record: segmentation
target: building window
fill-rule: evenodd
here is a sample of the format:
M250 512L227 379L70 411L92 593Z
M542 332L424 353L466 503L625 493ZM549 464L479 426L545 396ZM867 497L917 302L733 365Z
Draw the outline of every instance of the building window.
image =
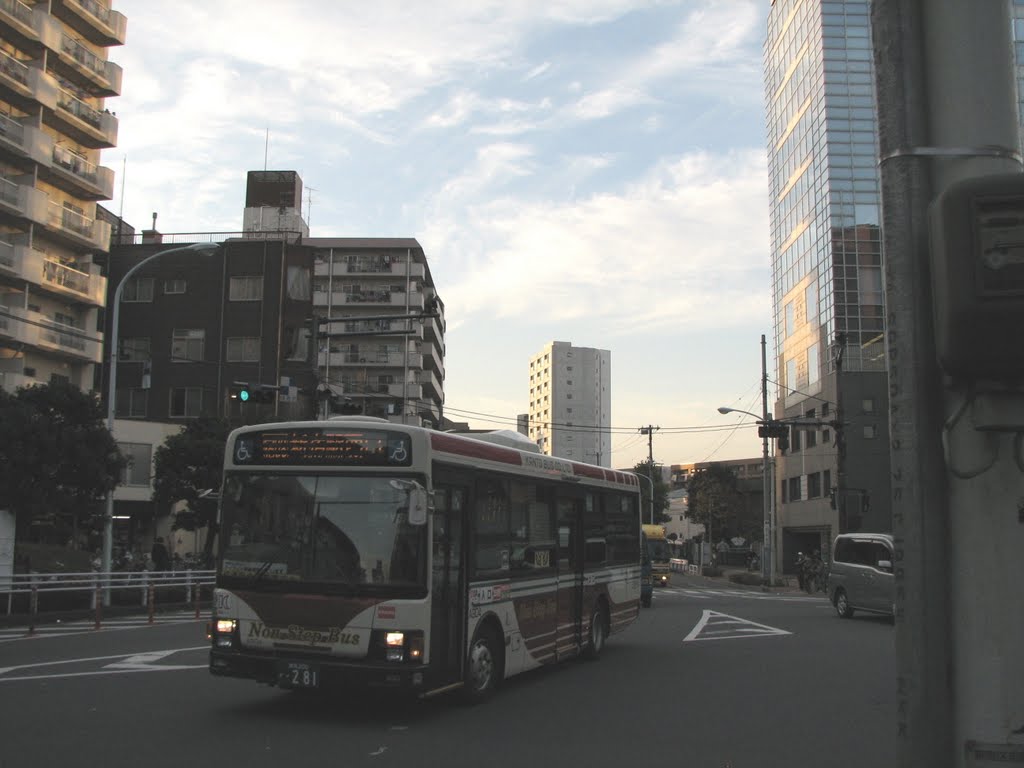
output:
M170 393L170 401L169 416L173 418L196 418L202 415L203 392L202 388L189 387L173 388Z
M140 388L128 388L117 390L115 414L121 418L145 418L147 414L148 390Z
M122 472L122 484L130 486L150 486L151 476L152 445L140 443L118 443L118 447L129 462Z
M865 425L863 428L863 434L864 438L868 439L872 439L877 437L877 430L875 425Z
M822 474L822 485L824 492L830 494L832 489L831 474L831 470L824 470Z
M796 501L801 499L801 477L799 476L788 479L789 489L788 495L790 501Z
M566 399L571 399L573 398L572 394L566 394Z
M172 362L189 362L202 361L204 357L205 329L174 329L172 333L172 341L171 356Z
M119 341L119 361L124 362L147 362L151 360L151 341L149 337L129 337L123 338Z
M567 380L566 384L570 386L574 383L573 382L572 380Z
M807 348L808 384L816 384L820 379L820 364L819 343L814 343Z
M788 359L786 362L786 377L785 388L791 392L797 392L797 368L795 359Z
M821 473L808 474L808 498L819 498L822 494L821 477Z
M866 398L862 400L862 409L864 413L873 413L875 409L875 403L874 398Z
M164 281L164 294L186 294L186 280L182 279L170 279Z
M790 302L785 305L785 336L788 337L794 333L795 329L795 308L793 302Z
M147 303L153 301L154 289L154 278L148 277L146 278L133 278L125 282L121 299L122 303Z
M263 278L260 274L255 276L238 276L230 278L229 291L229 300L234 301L260 301L263 297Z
M227 362L258 362L260 359L260 337L228 337L226 355Z

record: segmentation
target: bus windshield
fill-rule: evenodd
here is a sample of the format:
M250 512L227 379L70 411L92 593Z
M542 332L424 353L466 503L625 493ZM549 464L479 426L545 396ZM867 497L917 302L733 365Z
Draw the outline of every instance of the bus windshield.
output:
M671 555L669 545L667 541L663 539L652 539L648 538L647 542L649 558L653 562L669 562Z
M334 587L343 592L371 591L379 587L422 592L426 586L426 526L409 524L407 482L381 476L261 474L235 472L226 475L221 510L221 552L218 577L241 586L288 584L291 588L313 583L320 589Z

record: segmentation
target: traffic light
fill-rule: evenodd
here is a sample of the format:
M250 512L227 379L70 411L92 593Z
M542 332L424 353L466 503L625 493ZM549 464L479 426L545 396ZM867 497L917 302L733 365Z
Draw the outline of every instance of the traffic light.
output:
M268 385L258 384L254 385L243 382L234 382L229 390L229 397L242 403L258 403L265 404L274 402L280 392L279 387Z
M776 431L777 445L780 451L788 451L790 446L790 429L789 425L780 425L780 428Z

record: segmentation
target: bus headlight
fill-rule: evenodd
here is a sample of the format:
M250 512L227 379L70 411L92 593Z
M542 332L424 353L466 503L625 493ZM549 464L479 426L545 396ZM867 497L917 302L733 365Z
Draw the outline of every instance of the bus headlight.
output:
M215 627L215 632L218 634L230 634L235 631L237 624L236 620L232 619L228 619L226 620L222 619L217 621Z
M231 648L233 645L233 639L237 626L237 621L233 619L218 619L213 626L213 639L214 645L218 648Z
M389 647L400 647L404 646L405 636L403 632L387 632L385 636L385 644Z

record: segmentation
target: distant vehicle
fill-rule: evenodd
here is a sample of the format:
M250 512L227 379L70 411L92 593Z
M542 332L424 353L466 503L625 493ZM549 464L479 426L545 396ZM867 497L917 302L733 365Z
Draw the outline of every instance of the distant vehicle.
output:
M211 634L210 673L291 688L356 690L361 687L387 687L425 696L458 689L473 701L484 698L507 677L574 656L599 657L607 638L628 627L640 613L640 487L636 475L540 455L530 441L490 434L470 437L354 416L321 421L251 425L232 431L226 446Z
M648 552L646 535L641 532L641 603L642 607L651 607L653 594L653 582L651 562L650 556Z
M894 616L893 538L891 534L877 533L853 533L837 535L833 545L832 560L828 576L827 589L829 598L841 618L850 618L856 610Z
M670 582L670 568L671 552L664 525L658 524L643 524L643 533L646 538L646 549L651 564L653 583L658 586L667 586Z

